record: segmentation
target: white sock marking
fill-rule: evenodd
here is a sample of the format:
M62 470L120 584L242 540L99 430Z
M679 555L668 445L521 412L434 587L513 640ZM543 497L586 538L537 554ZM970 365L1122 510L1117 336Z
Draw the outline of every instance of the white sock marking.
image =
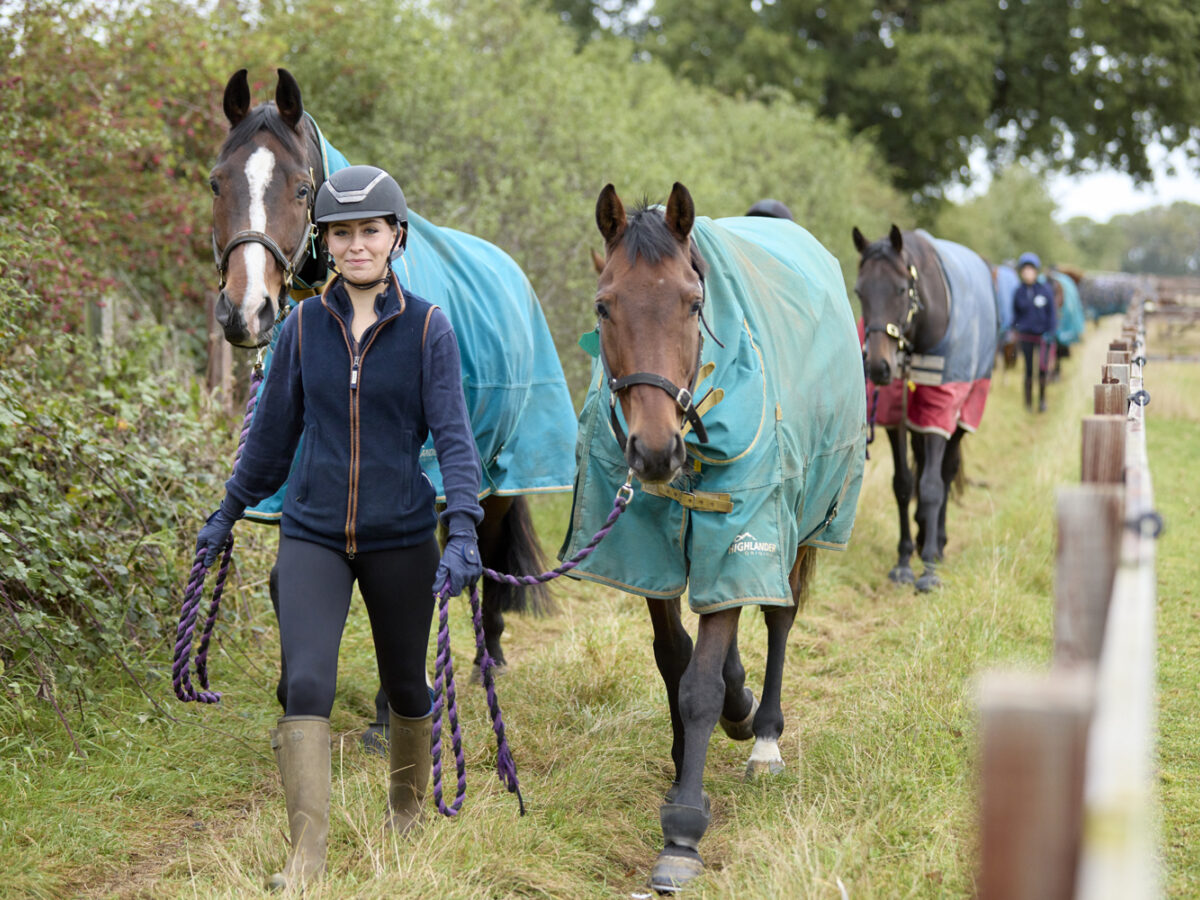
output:
M764 763L775 762L782 762L782 757L776 739L756 738L755 743L750 756L750 762L760 762Z
M267 219L265 203L266 190L271 181L276 160L273 153L265 147L260 147L246 160L245 173L249 190L248 212L250 230L265 232ZM256 335L257 316L264 303L267 292L266 278L267 250L262 244L252 242L241 245L247 280L245 293L242 300L242 314L252 335Z

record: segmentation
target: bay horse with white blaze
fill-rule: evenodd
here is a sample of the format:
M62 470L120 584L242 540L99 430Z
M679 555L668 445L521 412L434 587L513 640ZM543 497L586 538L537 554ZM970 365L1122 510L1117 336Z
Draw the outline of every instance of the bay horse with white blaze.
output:
M628 215L611 183L599 195L595 218L606 247L594 302L598 332L584 337L596 357L591 390L581 413L574 509L564 557L586 541L607 511L616 485L636 477L642 487L610 535L573 574L645 596L654 630L654 657L667 689L675 776L660 811L664 845L651 871L650 885L660 891L676 891L704 871L698 845L710 821L710 801L702 786L708 743L717 724L734 740L755 740L746 775L782 772L782 680L788 633L814 573L815 548L843 549L852 528L864 457L865 407L858 381L861 365L851 312L838 262L810 235L794 222L767 217L697 218L689 191L676 182L665 207L642 206ZM737 643L739 616L747 604L764 608L768 648L760 703L748 686ZM681 622L680 599L686 589L692 609L701 614L695 644ZM700 383L713 385L701 398Z
M392 265L402 285L443 308L458 335L464 370L464 388L484 472L484 519L477 532L483 565L506 572L537 572L545 568L524 493L568 490L573 469L574 410L537 298L515 262L499 249L477 238L431 224L410 210L407 248ZM231 127L209 179L213 195L213 247L222 285L215 312L229 343L249 348L266 346L293 301L323 285L328 274L311 219L315 194L328 173L349 164L326 140L302 104L299 86L288 72L280 68L274 101L253 107L245 69L234 74L225 87L222 107ZM505 612L548 609L545 586L521 587L488 581L483 594L483 619L487 650L499 668L506 663L501 646ZM421 453L422 466L440 494L440 474L431 445ZM279 499L271 513L261 507L246 514L261 521L278 521ZM379 691L376 725L387 722L385 696ZM276 692L281 704L285 702L286 660L280 660L284 672ZM270 580L272 603L278 609L275 571Z
M1000 311L989 264L968 248L918 232L902 232L893 224L887 237L871 243L854 227L852 237L861 258L855 290L862 304L865 371L871 421L886 427L894 463L893 487L899 510L900 536L897 562L888 575L896 583L914 583L918 591L926 592L942 584L936 570L947 544L946 517L949 490L961 471L961 441L966 433L975 431L981 422L999 337ZM911 430L916 467L917 507L916 548L925 567L922 575L915 578L910 563L914 548L908 515L915 481L908 465L908 434Z

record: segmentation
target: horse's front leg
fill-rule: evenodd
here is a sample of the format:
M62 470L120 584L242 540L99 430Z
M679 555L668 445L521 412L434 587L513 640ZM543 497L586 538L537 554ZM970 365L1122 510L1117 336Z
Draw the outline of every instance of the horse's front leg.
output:
M925 592L940 586L941 582L935 571L939 556L939 539L938 524L946 494L946 487L943 477L943 462L949 441L940 435L927 434L919 436L923 446L923 463L918 488L918 506L917 513L924 539L921 550L924 571L916 582L917 591Z
M789 578L794 603L787 607L764 607L764 615L768 636L768 648L761 703L754 718L753 731L755 742L746 770L747 781L764 774L780 774L785 766L778 744L784 724L781 700L782 680L786 656L787 640L813 568L813 549L800 547Z
M709 740L720 717L725 695L723 669L732 642L735 638L740 607L701 615L695 649L679 684L679 706L684 732L683 762L677 790L659 809L665 846L653 866L650 880L651 886L660 892L677 890L703 872L703 863L698 850L699 842L708 826L710 813L702 782Z
M753 724L759 705L751 689L745 685L745 668L741 662L736 633L726 656L722 671L724 686L724 699L719 724L728 737L734 740L744 741L754 737Z
M898 547L898 560L896 565L889 573L889 579L895 583L910 584L914 582L914 575L910 565L910 561L914 547L910 530L909 513L913 487L913 477L908 465L907 430L898 428L887 428L887 433L892 452L894 465L893 488L899 512L900 537Z
M481 561L484 566L502 572L506 571L508 552L504 522L514 502L513 498L491 495L480 502L485 516L476 530ZM487 652L495 663L494 674L502 674L507 665L501 641L505 629L504 610L512 594L522 590L503 583L492 582L485 578L478 586L481 591L481 616ZM482 657L477 649L471 678L472 682L480 682ZM532 574L521 572L514 574Z
M671 720L673 738L671 754L675 769L672 786L667 795L670 799L677 790L683 762L684 732L679 706L679 691L680 681L691 659L693 644L691 639L683 625L680 613L680 597L669 599L646 598L653 629L653 647L655 659L666 689Z

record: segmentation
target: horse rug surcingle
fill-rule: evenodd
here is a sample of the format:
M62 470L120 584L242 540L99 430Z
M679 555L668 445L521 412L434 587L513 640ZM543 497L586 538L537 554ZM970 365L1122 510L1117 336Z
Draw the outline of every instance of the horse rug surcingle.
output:
M573 479L576 417L559 358L537 297L524 273L504 251L479 238L452 229L436 226L410 210L407 247L392 265L403 288L442 308L452 324L460 347L466 403L483 469L481 498L490 494L509 495L570 490ZM258 521L279 522L285 488L246 513ZM442 502L445 495L431 435L419 457ZM325 175L349 166L347 159L321 136ZM397 372L397 389L403 389L404 374Z
M861 357L841 270L836 259L804 229L790 221L753 217L715 220L699 217L691 237L708 264L706 316L724 348L705 340L701 360L713 370L695 390L699 398L711 387L724 395L703 417L710 441L701 445L693 432L685 436L689 463L670 487L729 510L690 508L695 501L652 494L641 488L610 534L572 575L643 595L670 599L688 590L691 609L702 613L740 605L791 605L788 575L800 545L844 550L853 527L865 453L865 407L861 387ZM580 418L574 503L562 557L576 553L603 524L628 468L609 421L609 394L598 360ZM584 336L595 347L595 331Z
M990 267L977 253L957 243L935 238L923 231L917 231L934 246L950 298L949 323L946 332L937 345L925 353L910 355L909 393L907 414L908 428L917 432L938 434L949 439L958 427L973 433L980 425L985 407L1000 329L1001 309ZM902 415L903 383L898 379L876 391L873 384L867 383L867 395L877 424L884 427L900 426Z

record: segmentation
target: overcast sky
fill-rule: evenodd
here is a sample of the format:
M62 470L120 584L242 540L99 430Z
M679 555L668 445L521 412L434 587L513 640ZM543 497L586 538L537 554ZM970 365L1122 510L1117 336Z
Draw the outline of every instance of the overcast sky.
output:
M1172 175L1165 174L1168 157L1159 150L1156 154L1152 147L1151 158L1157 162L1154 184L1137 187L1127 175L1111 170L1073 177L1059 176L1051 178L1049 184L1052 195L1059 205L1058 218L1062 221L1081 215L1100 221L1106 221L1114 215L1135 212L1152 206L1168 204L1181 200L1200 204L1200 177L1194 168L1190 168L1181 151L1171 155L1169 161L1175 163L1176 173Z

